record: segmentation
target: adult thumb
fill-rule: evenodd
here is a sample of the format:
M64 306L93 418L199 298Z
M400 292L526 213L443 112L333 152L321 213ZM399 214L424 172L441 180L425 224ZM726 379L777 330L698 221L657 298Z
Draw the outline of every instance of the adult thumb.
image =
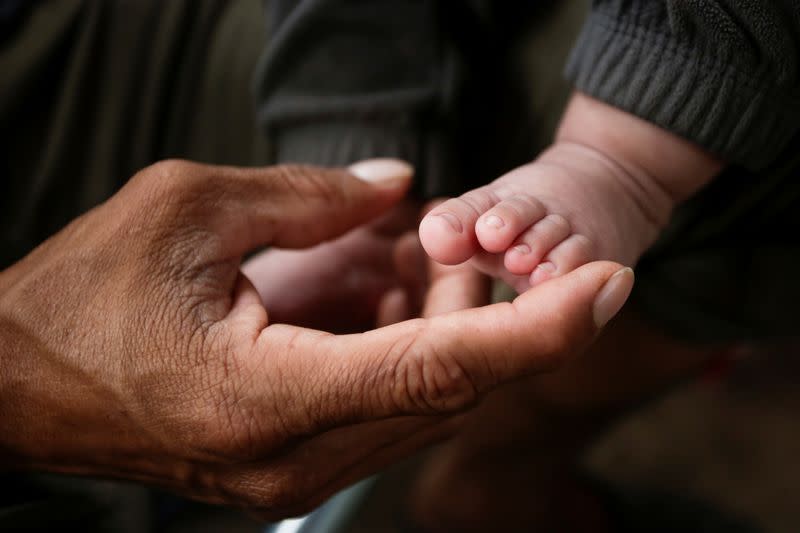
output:
M259 339L264 351L263 360L281 361L283 382L314 383L301 394L298 386L285 387L285 396L275 399L275 387L266 387L275 371L265 364L260 366L266 374L252 380L271 395L267 405L282 405L286 419L305 420L317 431L345 423L355 423L397 416L447 414L471 406L482 394L503 383L556 368L587 345L625 302L633 285L633 270L611 262L596 262L585 265L566 275L532 288L514 301L452 312L430 318L403 322L357 335L335 336L288 326L274 325L263 330Z

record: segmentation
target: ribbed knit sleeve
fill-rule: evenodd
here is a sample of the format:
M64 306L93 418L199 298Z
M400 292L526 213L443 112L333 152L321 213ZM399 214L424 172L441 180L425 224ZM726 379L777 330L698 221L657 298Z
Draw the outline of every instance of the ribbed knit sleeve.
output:
M596 0L574 48L565 73L579 90L643 118L699 144L729 162L757 170L771 163L800 128L800 3L793 0Z

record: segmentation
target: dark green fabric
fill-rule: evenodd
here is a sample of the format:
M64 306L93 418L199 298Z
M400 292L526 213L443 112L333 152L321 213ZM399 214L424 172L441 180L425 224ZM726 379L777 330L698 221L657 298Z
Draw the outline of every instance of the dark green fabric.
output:
M696 142L729 162L753 170L762 170L772 165L800 129L800 4L794 0L711 0L705 1L669 0L595 0L566 71L568 76L581 90Z
M637 282L632 300L643 313L678 337L699 342L750 340L781 337L800 337L797 309L800 296L800 152L797 148L800 139L795 139L775 162L757 175L737 166L730 167L706 188L679 208L661 239L642 259L637 268Z
M0 258L0 265L9 265L76 216L106 199L139 169L155 161L173 156L211 162L249 164L264 163L268 157L266 142L256 130L250 85L256 59L264 45L263 17L259 1L193 0L159 1L56 0L38 3L11 36L0 42L0 139Z
M256 88L259 105L258 114L260 122L276 148L275 156L278 161L341 165L379 154L404 158L414 163L427 182L446 173L449 147L442 145L444 120L453 116L453 92L456 88L457 64L437 17L437 2L418 0L403 2L380 0L365 2L349 0L273 0L265 3L271 27L269 45L260 61ZM454 4L453 11L462 9Z
M463 152L451 142L462 112L474 115L497 105L493 100L472 100L470 110L457 104L460 93L477 85L503 84L491 64L503 62L501 43L515 37L526 22L541 15L535 8L508 7L515 4L474 0L468 2L321 0L274 0L267 2L271 15L270 45L261 61L258 78L259 120L275 141L278 160L303 160L324 164L342 164L377 152L408 158L425 172L427 192L434 195L459 168L453 166L451 148L458 160ZM568 64L567 75L580 89L698 143L732 163L757 171L771 165L800 127L800 5L794 0L725 0L703 1L667 0L596 0Z
M507 66L509 44L527 19L553 2L515 2L416 0L403 1L389 0L266 0L269 23L269 45L259 63L256 84L259 122L275 147L276 160L341 166L370 156L399 157L412 162L417 170L417 193L428 198L463 191L466 186L476 186L499 168L498 159L521 116ZM494 136L487 142L487 132L498 129L502 137ZM514 119L501 123L499 117Z

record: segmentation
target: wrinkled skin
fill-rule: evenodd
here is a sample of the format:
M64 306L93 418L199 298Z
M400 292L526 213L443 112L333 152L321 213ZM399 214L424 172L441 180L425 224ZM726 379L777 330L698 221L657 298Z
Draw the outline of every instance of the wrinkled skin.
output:
M240 271L241 256L261 247L304 248L338 236L386 212L400 201L408 186L407 177L377 185L358 180L344 170L295 167L243 169L166 161L143 170L112 198L75 221L0 275L0 463L5 468L43 470L136 480L158 485L192 498L244 507L271 519L306 512L336 490L454 432L461 414L497 384L554 368L588 344L608 317L598 320L596 298L620 265L596 262L526 293L513 302L465 310L486 297L482 279L464 267L432 270L425 311L434 318L411 320L359 334L339 335L273 322L256 288ZM258 280L262 291L286 280ZM303 304L311 313L313 296Z

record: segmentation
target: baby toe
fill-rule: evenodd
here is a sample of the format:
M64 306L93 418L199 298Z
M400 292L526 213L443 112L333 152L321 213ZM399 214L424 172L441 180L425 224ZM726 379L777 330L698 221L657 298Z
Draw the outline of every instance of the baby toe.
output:
M527 275L535 268L550 251L570 235L571 227L568 221L560 215L547 215L520 236L516 240L505 255L504 264L507 270L513 274L520 275Z
M591 240L581 234L573 234L551 250L544 259L531 274L530 281L531 285L535 285L549 279L563 275L591 261L594 256L594 246Z
M480 244L487 252L496 253L505 251L524 230L543 218L546 213L545 207L537 199L527 195L517 195L502 201L481 215L475 227L475 231Z

